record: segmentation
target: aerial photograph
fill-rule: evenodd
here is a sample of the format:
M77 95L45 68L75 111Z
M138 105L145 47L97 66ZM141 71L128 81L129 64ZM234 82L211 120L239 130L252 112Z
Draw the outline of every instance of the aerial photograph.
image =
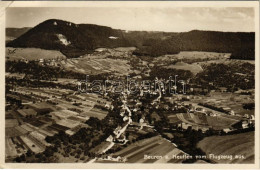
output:
M120 8L112 7L7 7L5 15L5 127L4 142L5 163L56 163L131 164L255 164L255 38L255 7L249 7L128 7Z

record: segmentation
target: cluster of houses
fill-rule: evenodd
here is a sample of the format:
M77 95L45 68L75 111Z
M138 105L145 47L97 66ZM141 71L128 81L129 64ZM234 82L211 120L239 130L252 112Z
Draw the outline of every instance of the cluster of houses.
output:
M19 59L20 63L21 62L29 63L29 61L33 61L39 63L40 65L55 66L56 66L56 67L61 65L58 63L65 60L65 58L61 56L62 57L58 57L50 59L46 59L42 58L33 60L23 59Z
M124 157L118 156L109 155L105 155L107 156L103 156L97 160L106 161L110 161L121 162L125 162L128 160Z

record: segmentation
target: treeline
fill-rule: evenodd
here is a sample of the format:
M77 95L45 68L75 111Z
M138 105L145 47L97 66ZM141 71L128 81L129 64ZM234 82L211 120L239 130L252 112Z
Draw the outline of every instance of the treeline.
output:
M231 53L231 59L255 60L255 33L237 33L225 32L203 31L199 31L195 30L190 32L175 34L165 39L157 38L148 38L143 41L143 45L138 48L133 54L137 55L141 55L158 56L168 54L175 54L181 51L201 51L214 52Z
M173 81L175 79L175 75L178 76L178 80L183 80L185 81L193 77L193 73L192 75L191 71L187 70L175 69L169 68L165 68L157 66L156 66L151 69L150 75L148 79L155 80L156 77L160 79L160 78L164 79L169 80L170 75L171 76Z
M255 88L255 80L254 75L255 67L254 65L249 63L237 64L228 64L230 65L222 64L216 64L214 63L204 68L202 72L197 74L195 79L194 79L196 84L204 86L208 86L209 82L213 83L215 87L226 87L227 91L231 91L232 92L238 90L238 88L245 90L247 89L251 89Z
M243 103L243 108L247 110L254 110L255 108L255 103L245 103L244 105Z

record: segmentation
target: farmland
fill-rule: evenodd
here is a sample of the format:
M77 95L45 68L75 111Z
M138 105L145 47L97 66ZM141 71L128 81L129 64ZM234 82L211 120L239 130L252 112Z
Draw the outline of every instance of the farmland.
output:
M97 117L101 120L107 115L107 111L102 110L94 105L103 106L109 102L94 94L82 94L73 95L72 90L47 88L38 88L18 87L15 92L11 92L9 100L21 100L20 106L14 105L14 106L23 109L33 110L36 114L31 116L23 115L14 110L7 111L6 116L6 129L5 127L6 135L6 160L11 161L12 159L22 155L29 151L35 154L40 154L46 151L46 148L51 147L54 145L45 141L46 137L51 137L62 132L66 133L66 135L71 136L78 132L81 128L88 128L90 127L84 123L88 120L90 116ZM79 106L75 106L75 102L80 103ZM9 106L13 105L12 102Z
M131 72L130 69L130 65L129 65L127 60L119 59L114 59L102 57L98 57L92 56L92 58L85 57L77 59L69 59L65 61L61 61L59 64L66 69L76 71L81 73L94 75L102 73L107 73L114 72L115 74L126 75Z
M177 124L181 122L193 126L191 127L204 128L212 128L218 130L220 130L226 128L231 128L231 124L232 125L239 121L239 120L234 119L222 116L215 116L217 117L208 116L202 113L178 113L180 114L172 115L168 116L169 119L171 123L173 123Z
M175 159L177 158L172 156L174 155L181 156L185 154L175 146L175 145L159 136L157 136L150 138L141 140L130 145L126 148L119 151L111 155L113 157L118 157L126 158L126 162L129 163L180 163L185 159ZM96 162L102 163L103 161L105 162L106 161L101 159Z
M218 163L252 163L254 160L254 132L248 132L246 133L223 136L216 136L208 137L204 139L198 143L198 147L202 149L206 154L225 155L233 155L233 159L219 159L221 160L215 159L211 159L214 161ZM234 159L235 155L242 155L245 157L242 159Z
M176 60L191 60L191 61L195 59L199 59L204 60L204 59L209 60L217 60L222 59L229 58L230 54L228 53L223 53L209 52L191 51L181 51L180 53L176 54L169 54L158 57L153 61L155 62L159 62L161 63L163 61L169 61L169 59L173 61Z
M205 52L193 51L181 51L181 52L177 54L173 54L165 55L157 57L152 61L154 64L168 66L177 68L182 69L186 69L188 68L184 66L188 66L188 64L192 64L189 66L195 67L193 68L197 71L200 71L200 67L198 66L202 66L204 62L219 61L223 61L221 62L227 61L227 60L230 56L230 54L226 53Z
M238 91L234 93L219 89L209 90L200 95L197 85L191 84L187 95L170 96L164 97L158 90L150 94L150 97L146 98L141 94L142 89L135 95L123 93L114 95L113 88L107 90L107 94L90 94L77 91L78 79L73 77L36 81L40 83L52 83L50 87L38 86L30 87L29 80L23 87L15 83L16 87L10 86L7 96L6 131L6 157L8 161L24 162L23 155L29 151L34 153L25 160L29 162L83 162L94 161L99 163L114 162L139 163L209 163L214 161L207 158L194 158L195 154L203 155L204 150L197 144L207 138L219 135L230 135L229 132L239 133L239 130L246 128L252 131L254 126L254 121L249 117L243 117L244 114L254 115L254 110L247 109L254 100L254 93L253 89ZM114 77L122 79L121 75L130 73L127 69L134 71L139 70L132 75L140 78L152 76L156 77L162 74L161 69L166 72L177 69L181 73L184 68L188 73L188 68L193 69L194 74L184 73L189 78L198 75L204 71L199 64L188 61L179 61L170 65L155 66L146 61L125 56L118 57L114 48L110 52L115 53L109 57L109 50L86 55L81 57L55 61L62 68L74 70L92 75L106 72L109 78ZM37 113L32 115L21 114L17 110L30 109ZM22 81L24 76L17 76L16 73L10 73L8 78L17 77ZM114 65L114 61L123 62L123 70L118 66ZM243 121L248 126L238 127ZM126 49L118 49L122 54ZM215 57L225 57L221 55ZM233 109L233 115L230 114ZM89 69L84 68L86 65Z

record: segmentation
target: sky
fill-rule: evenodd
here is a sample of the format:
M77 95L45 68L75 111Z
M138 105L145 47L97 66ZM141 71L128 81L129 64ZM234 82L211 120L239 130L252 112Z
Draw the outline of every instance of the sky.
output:
M254 8L248 7L229 7L225 8L215 7L166 7L162 8L146 7L139 8L129 7L120 8L106 7L75 7L71 8L59 7L9 7L6 12L6 27L14 27L18 28L25 27L33 27L48 19L60 19L72 22L76 24L86 23L107 26L117 29L129 30L148 31L182 32L194 30L228 31L233 32L254 32L255 27L254 24Z

